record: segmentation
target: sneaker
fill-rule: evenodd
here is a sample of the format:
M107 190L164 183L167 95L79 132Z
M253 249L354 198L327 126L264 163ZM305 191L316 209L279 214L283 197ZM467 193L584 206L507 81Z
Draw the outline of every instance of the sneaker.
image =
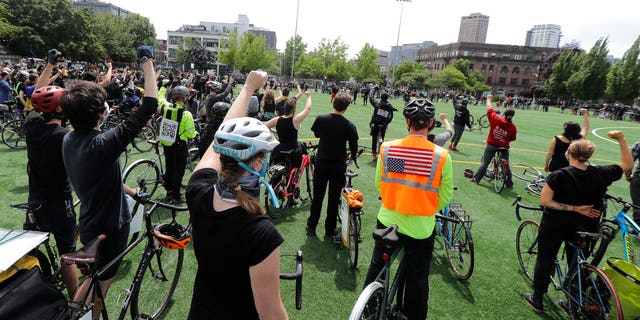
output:
M316 235L316 233L315 228L312 228L308 226L306 226L306 235L309 236L315 237Z
M569 304L566 300L562 299L558 299L557 301L556 299L556 303L571 319L572 317L571 309Z
M471 169L465 169L464 172L464 176L468 178L472 178L474 177L474 173L473 172Z
M455 152L459 151L455 146L451 146L450 149L451 151L455 151Z
M542 301L535 301L538 299L535 299L533 294L529 293L527 293L522 296L531 309L537 313L543 313L544 311Z

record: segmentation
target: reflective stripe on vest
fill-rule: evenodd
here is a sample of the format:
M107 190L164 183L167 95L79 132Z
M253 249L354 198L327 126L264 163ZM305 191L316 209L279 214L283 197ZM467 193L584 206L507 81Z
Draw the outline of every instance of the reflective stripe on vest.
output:
M383 205L388 209L392 209L404 214L427 216L432 216L437 210L438 194L441 181L441 174L448 152L440 147L428 142L423 136L409 136L403 139L384 143L381 147L382 158L381 173L381 192Z

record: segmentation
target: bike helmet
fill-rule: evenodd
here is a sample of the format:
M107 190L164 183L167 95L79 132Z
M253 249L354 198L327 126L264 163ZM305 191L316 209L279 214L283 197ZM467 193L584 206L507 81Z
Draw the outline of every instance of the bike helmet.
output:
M257 119L248 117L240 117L223 122L214 137L214 150L219 153L230 157L238 161L244 161L261 152L269 152L280 143L274 137L267 126Z
M409 119L419 119L417 118L425 119L429 119L435 117L435 107L429 100L420 98L421 99L414 99L410 101L404 106L403 113L404 116Z
M29 73L27 71L21 70L17 72L17 77L19 81L24 81L29 75Z
M229 109L229 105L225 102L221 101L217 102L213 105L213 110L214 116L221 118L224 117L227 113Z
M55 111L58 104L58 101L61 96L66 90L63 88L56 86L47 86L38 89L34 91L31 97L32 107L41 112L48 113Z
M251 114L257 114L260 110L259 101L257 96L251 96L248 108L248 113Z
M177 98L184 98L188 96L189 96L189 90L187 87L183 86L177 86L171 91L171 95L174 99Z
M163 247L171 249L185 249L190 241L190 233L182 225L175 223L169 224L160 224L156 225L153 229L153 235Z
M216 91L218 91L222 88L222 84L220 82L216 81L212 81L211 83L210 81L210 90L218 92Z

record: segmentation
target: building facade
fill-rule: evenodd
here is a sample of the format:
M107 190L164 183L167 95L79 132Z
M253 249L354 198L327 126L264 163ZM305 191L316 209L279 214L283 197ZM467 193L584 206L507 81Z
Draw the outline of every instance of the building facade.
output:
M189 39L199 41L207 50L216 51L221 48L228 39L231 32L235 32L240 36L247 32L253 33L257 36L265 37L267 49L276 49L277 41L276 32L261 28L249 23L248 17L243 14L239 14L237 22L233 23L215 22L202 22L198 25L185 25L175 31L168 31L167 40L167 54L169 63L174 63L177 59L177 51L184 39Z
M123 17L127 16L130 12L117 6L110 4L112 3L107 3L98 1L76 0L72 0L73 6L77 9L86 9L94 11L100 13L106 13L114 15L114 16Z
M553 58L558 56L560 49L556 48L550 48L464 42L458 42L430 48L420 49L417 61L424 63L427 69L441 71L459 59L465 59L470 61L469 71L478 71L483 75L485 83L497 90L502 90L509 95L526 95L540 86L550 72L553 62Z
M463 16L461 19L458 38L458 42L464 42L485 43L486 41L487 34L489 22L489 16L483 15L480 13L473 13L467 16Z
M380 67L380 71L383 75L387 73L389 64L390 62L390 53L391 52L382 50L376 49L375 48L376 54L377 52L378 57L376 60L376 64Z
M536 25L531 29L527 33L525 42L525 46L538 47L543 47L558 48L560 45L560 40L562 35L560 26L553 24L546 24L542 25Z
M423 41L422 43L406 44L399 46L392 46L389 56L389 67L401 64L406 61L417 61L417 55L419 50L425 48L433 47L437 46L437 43L430 41Z

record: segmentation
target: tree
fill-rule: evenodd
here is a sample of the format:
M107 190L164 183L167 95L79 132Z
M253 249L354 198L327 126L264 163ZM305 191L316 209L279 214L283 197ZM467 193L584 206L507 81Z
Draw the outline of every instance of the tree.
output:
M434 81L435 77L436 77L433 71L423 68L417 69L410 72L406 72L402 73L400 77L396 76L397 79L396 84L405 84L414 87L419 87L432 88L438 85ZM420 65L422 63L416 63Z
M552 67L552 72L548 79L543 86L543 90L546 94L560 98L568 96L569 92L567 84L570 77L579 70L581 60L584 54L581 50L568 49L564 49L557 60Z
M142 45L148 45L155 46L156 40L156 35L154 26L150 23L149 19L138 14L130 13L124 18L123 22L128 32L130 37L132 37L132 48L136 48Z
M412 61L405 61L395 67L396 69L395 73L396 79L402 79L404 74L409 73L419 72L426 69L423 63ZM407 83L404 81L395 81L401 83Z
M0 1L0 42L5 43L9 38L13 37L14 33L19 29L9 21L13 19L12 18L9 11L4 3Z
M382 81L381 78L380 67L376 62L378 55L374 47L370 44L366 43L357 55L354 64L354 72L353 77L359 82L370 82L379 83Z
M299 60L297 60L295 66L296 74L302 77L323 78L326 74L326 69L322 61L319 56L314 52L309 53L301 55Z
M217 53L213 51L208 50L204 47L197 41L192 41L190 46L187 51L188 55L188 62L193 64L194 68L201 73L205 73L207 69L212 69L217 59Z
M348 46L341 41L339 36L337 39L333 40L323 38L316 48L314 49L313 53L321 62L324 68L322 75L334 80L347 79L349 70L346 58Z
M306 53L307 44L303 43L300 35L296 35L295 40L293 37L288 40L287 41L284 55L283 66L282 70L283 70L284 75L291 75L292 58L295 48L295 70L297 75L297 69L298 61L300 61L302 55Z
M466 59L458 59L453 63L453 67L454 67L462 73L465 77L466 78L468 78L469 74L470 61Z
M266 49L266 40L263 36L258 37L254 33L248 32L243 36L238 58L240 59L236 66L241 72L246 73L250 72L252 70L261 69L265 69L271 66L275 61L275 52Z
M223 41L223 45L224 49L222 48L218 51L219 61L224 64L233 67L237 66L239 63L240 46L237 32L234 31L229 34L227 41Z
M580 67L577 72L570 76L567 85L570 93L583 100L594 100L602 97L606 86L606 78L610 68L610 63L607 58L608 52L607 46L608 42L606 38L598 40L588 54L583 57L580 62Z
M467 90L468 86L466 82L467 80L464 74L458 69L453 65L449 65L442 71L440 75L442 83L448 87L454 89L463 90Z
M132 43L132 39L128 32L126 27L121 18L105 13L100 13L98 14L92 14L91 18L93 22L94 30L96 34L110 35L107 37L101 37L99 42L102 49L104 49L105 55L108 52L110 58L115 61L133 61L135 57L135 50Z
M640 37L638 37L630 48L626 51L621 60L615 63L607 75L607 82L605 92L608 98L612 100L618 100L628 104L632 103L633 99L637 97L640 90L640 63L638 59L640 51Z
M486 91L491 90L490 86L486 84L483 76L479 71L475 70L470 73L468 77L469 91L470 91L475 94Z

